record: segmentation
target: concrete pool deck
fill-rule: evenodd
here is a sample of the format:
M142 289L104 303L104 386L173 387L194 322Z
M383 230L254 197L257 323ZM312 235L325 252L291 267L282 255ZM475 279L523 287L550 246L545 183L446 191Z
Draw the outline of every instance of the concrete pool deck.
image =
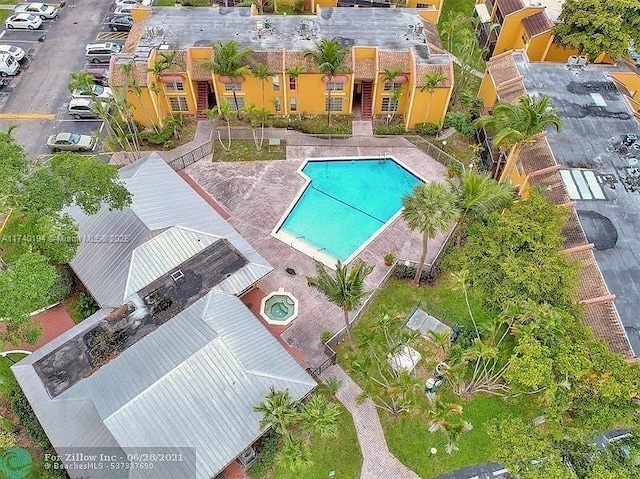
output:
M259 283L265 292L276 291L282 287L293 294L299 301L299 315L280 336L290 344L302 351L309 367L316 367L327 358L319 339L323 331L338 332L344 325L341 311L327 301L321 293L307 286L306 276L315 276L316 271L313 259L269 235L305 183L297 170L305 158L339 157L367 157L391 156L427 180L445 180L446 168L418 149L410 146L386 146L381 154L381 147L324 146L287 146L287 160L255 162L212 162L205 160L196 163L185 169L186 173L230 213L228 220L259 253L273 265L274 271ZM389 270L382 261L385 254L392 252L399 258L417 260L421 249L420 235L408 229L402 218L398 218L366 247L357 257L374 266L374 270L367 280L367 288L374 288ZM432 260L447 235L443 233L430 242L427 263ZM294 268L296 275L287 274L286 268Z

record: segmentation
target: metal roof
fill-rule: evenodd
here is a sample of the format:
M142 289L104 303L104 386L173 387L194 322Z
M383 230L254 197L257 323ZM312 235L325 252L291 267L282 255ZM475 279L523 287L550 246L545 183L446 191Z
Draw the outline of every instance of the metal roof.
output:
M249 263L218 286L219 290L238 295L272 270L268 262L257 253L238 232L214 210L156 153L123 168L119 172L120 178L132 195L131 206L120 211L111 211L105 205L97 215L88 216L75 206L67 211L78 223L81 242L76 256L70 265L101 307L117 307L124 303L129 295L166 273L192 255L196 254L217 239L226 238L246 257Z
M294 399L302 398L315 387L315 382L292 358L237 297L216 291L210 293L134 344L90 376L85 378L54 399L50 397L33 367L34 363L68 341L86 333L104 317L104 312L90 317L14 366L13 372L56 450L81 447L111 447L129 453L141 447L196 448L197 479L213 477L260 435L259 416L254 409L273 387L279 390L288 389ZM187 461L165 477L187 477L189 465ZM136 470L125 477L145 477L145 471ZM111 477L102 473L85 477Z

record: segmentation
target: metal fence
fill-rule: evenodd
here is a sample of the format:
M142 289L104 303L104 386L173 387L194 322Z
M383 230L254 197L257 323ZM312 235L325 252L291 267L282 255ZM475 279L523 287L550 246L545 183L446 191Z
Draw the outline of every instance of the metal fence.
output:
M175 171L179 171L204 158L212 153L212 141L208 141L168 162L168 163Z
M404 137L418 148L426 153L441 164L448 166L454 164L460 167L462 172L464 169L464 164L456 158L442 150L424 138L417 135L405 135Z

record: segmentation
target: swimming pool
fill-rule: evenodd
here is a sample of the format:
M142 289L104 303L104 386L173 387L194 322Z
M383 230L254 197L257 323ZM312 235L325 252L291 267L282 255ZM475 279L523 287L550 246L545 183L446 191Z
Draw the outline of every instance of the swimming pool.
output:
M305 187L274 231L274 235L299 250L333 267L336 261L348 262L400 213L403 195L410 193L422 180L392 158L351 158L347 159L310 159L298 170L307 180Z

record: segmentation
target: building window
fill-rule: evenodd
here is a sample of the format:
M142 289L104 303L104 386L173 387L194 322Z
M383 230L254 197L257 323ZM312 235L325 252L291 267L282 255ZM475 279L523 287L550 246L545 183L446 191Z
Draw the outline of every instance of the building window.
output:
M385 81L384 84L384 91L391 91L391 83L387 81ZM393 90L398 89L402 87L402 84L400 83L394 82L393 85Z
M383 98L382 99L382 103L381 110L385 112L393 112L397 111L398 104L397 100L394 99L390 97L385 97Z
M519 159L516 163L516 168L520 176L524 175L524 168L522 163Z
M294 112L297 111L297 98L290 98L290 111Z
M297 88L297 81L296 77L292 76L290 76L289 79L289 89L292 90L296 90Z
M416 8L432 8L432 6L431 4L421 3L417 3Z
M244 98L242 97L236 97L235 99L233 98L228 98L227 101L229 102L229 106L231 111L238 111L244 108L245 104Z
M227 82L229 83L224 83L224 88L226 92L231 92L235 91L237 92L242 91L242 86L240 82Z
M279 97L275 97L274 100L274 105L276 113L281 111L281 98Z
M165 87L165 91L170 92L183 92L184 90L184 84L181 82L177 82L173 81L168 83L164 83Z
M326 90L329 91L343 91L344 89L344 85L345 84L341 83L328 82L326 85Z
M280 91L280 87L279 76L277 75L272 77L273 89L274 92L276 92Z
M189 111L188 105L187 98L183 96L173 96L168 98L170 103L170 107L172 112L185 112Z
M332 99L327 98L325 104L325 111L332 111L341 112L343 107L343 99L341 98L330 98Z

